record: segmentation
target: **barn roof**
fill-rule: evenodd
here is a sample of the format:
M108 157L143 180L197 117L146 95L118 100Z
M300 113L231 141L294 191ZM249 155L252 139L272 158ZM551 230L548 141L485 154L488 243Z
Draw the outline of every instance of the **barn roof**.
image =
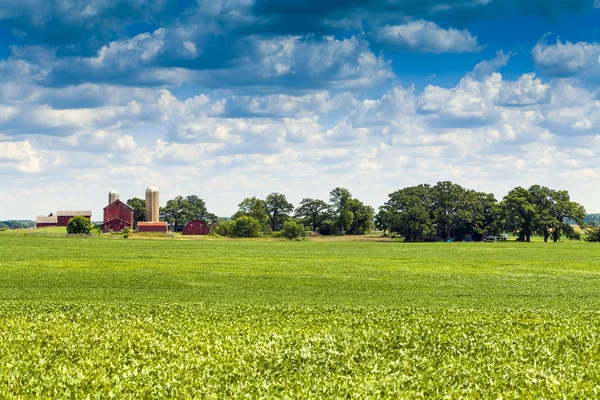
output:
M63 210L61 211L57 211L57 216L87 216L91 217L92 213L90 210Z
M39 216L37 216L36 221L37 224L56 224L57 222L57 216L55 215L51 216L41 215Z
M103 208L106 209L114 205L118 202L124 205L134 211L135 211L135 209L119 199L117 199L105 207Z

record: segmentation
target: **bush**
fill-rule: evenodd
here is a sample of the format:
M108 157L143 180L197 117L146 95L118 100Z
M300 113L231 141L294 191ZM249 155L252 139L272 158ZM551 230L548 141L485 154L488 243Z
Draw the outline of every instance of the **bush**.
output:
M591 242L600 242L600 227L589 227L591 228L587 228L585 232L586 232L587 236L586 237L586 241Z
M303 238L307 235L303 224L292 221L287 221L283 224L282 235L289 239L294 239Z
M242 216L231 222L231 228L230 235L233 237L243 237L248 238L255 237L259 237L261 228L260 223L255 219L251 217L247 216Z
M67 227L67 234L89 234L93 227L92 223L88 218L81 216L75 216L69 220Z
M127 239L130 235L131 231L130 227L125 227L123 230L123 238Z
M225 236L223 237L229 236L231 232L232 222L224 220L221 221L220 220L214 229L214 231L210 233L214 233L220 236Z

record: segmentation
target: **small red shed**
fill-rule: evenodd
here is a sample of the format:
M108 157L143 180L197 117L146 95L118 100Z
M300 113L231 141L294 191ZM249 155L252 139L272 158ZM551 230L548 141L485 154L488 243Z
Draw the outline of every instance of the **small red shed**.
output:
M103 233L109 230L117 232L121 231L126 227L133 228L134 222L134 209L119 199L116 199L104 208L104 218L102 228Z
M203 221L199 220L192 220L185 225L182 235L205 235L209 234L210 230L209 226Z

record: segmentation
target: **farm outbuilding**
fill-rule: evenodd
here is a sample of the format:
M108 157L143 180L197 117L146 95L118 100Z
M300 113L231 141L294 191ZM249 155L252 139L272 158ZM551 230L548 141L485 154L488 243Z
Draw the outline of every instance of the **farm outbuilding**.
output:
M138 222L138 232L155 232L168 233L168 226L167 222L160 222L156 221L158 222Z
M102 231L105 232L111 230L116 232L121 231L126 227L133 228L134 222L134 209L117 198L104 208L104 218L102 227Z
M57 226L67 226L70 219L76 216L81 216L85 217L91 221L92 212L89 210L66 210L64 211L57 211Z
M210 231L210 227L204 221L198 220L192 220L185 225L182 235L207 235Z
M36 228L53 227L58 226L58 221L57 216L52 213L48 214L50 215L44 216L46 215L37 216L36 221Z

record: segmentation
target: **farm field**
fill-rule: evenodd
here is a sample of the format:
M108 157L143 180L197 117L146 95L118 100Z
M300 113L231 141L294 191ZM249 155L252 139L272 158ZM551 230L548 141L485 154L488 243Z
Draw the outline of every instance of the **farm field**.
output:
M308 240L298 242L257 240L125 240L118 238L48 237L0 235L0 397L85 397L88 393L102 397L299 397L306 398L341 397L468 398L571 397L597 397L600 390L600 245L576 242L552 243L415 243Z

